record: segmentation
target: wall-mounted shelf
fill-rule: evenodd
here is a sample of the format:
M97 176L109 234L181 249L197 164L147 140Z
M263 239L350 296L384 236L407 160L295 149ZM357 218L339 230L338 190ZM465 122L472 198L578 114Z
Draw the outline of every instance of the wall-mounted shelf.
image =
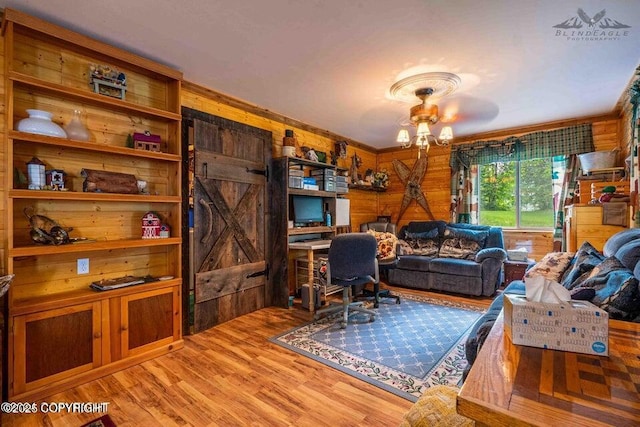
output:
M366 191L381 192L386 192L388 188L372 186L356 184L350 184L348 185L349 189L353 189Z

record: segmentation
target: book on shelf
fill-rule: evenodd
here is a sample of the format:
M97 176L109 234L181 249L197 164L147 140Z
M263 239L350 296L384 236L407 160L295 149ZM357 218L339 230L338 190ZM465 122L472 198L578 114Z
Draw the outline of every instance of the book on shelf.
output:
M101 291L116 289L135 285L144 283L147 281L141 277L127 276L122 277L110 279L103 279L97 282L92 282L90 285L91 288L96 290Z

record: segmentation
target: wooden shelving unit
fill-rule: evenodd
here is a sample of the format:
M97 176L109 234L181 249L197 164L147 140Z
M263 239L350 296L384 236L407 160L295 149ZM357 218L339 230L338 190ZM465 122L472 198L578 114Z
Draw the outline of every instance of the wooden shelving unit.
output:
M6 173L5 191L7 248L5 266L15 277L9 292L8 345L8 362L3 368L9 379L5 396L12 400L36 399L182 347L181 297L182 271L181 119L180 104L181 72L12 9L5 9L2 28L5 42L6 141L4 146ZM61 125L68 123L74 110L81 110L92 138L87 142L15 131L19 119L27 118L26 109L44 110L53 113L53 121ZM83 193L82 168L131 174L148 183L149 194ZM69 236L87 238L81 242L56 246L33 243L25 209L53 219L66 228L72 228ZM66 172L65 191L29 190L14 178L14 170L27 175L26 163L34 156L44 162L47 170L60 169ZM126 74L127 82L126 100L94 93L90 83L91 64L106 65ZM142 218L149 210L157 213L170 228L171 238L142 239ZM99 293L88 287L94 281L129 276L164 279ZM126 147L127 134L146 131L160 135L162 140L160 153ZM89 259L89 273L77 274L77 262L81 257Z
M310 239L329 239L336 235L336 225L331 226L316 224L311 226L289 227L289 222L293 222L292 196L300 195L321 198L324 206L328 206L335 225L337 192L333 191L326 191L295 188L289 186L290 169L303 170L306 177L311 176L312 171L323 169L335 171L336 167L329 164L290 157L273 158L272 169L273 180L282 184L275 187L271 199L272 221L271 225L272 235L272 251L274 260L282 260L281 264L274 265L273 275L277 278L274 283L282 283L280 287L274 290L274 300L284 307L288 302L288 295L296 290L295 278L289 273L293 271L293 263L300 254L290 250L289 244L294 241Z

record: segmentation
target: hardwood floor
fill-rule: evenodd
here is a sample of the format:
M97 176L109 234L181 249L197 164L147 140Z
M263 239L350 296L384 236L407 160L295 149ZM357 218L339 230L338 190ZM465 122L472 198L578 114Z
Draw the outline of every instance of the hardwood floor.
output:
M268 342L268 338L311 319L311 315L300 308L288 309L270 307L235 319L196 335L184 337L186 348L49 397L44 402L109 402L108 413L117 426L293 426L396 426L413 403L407 400L300 355ZM83 414L64 412L30 415L1 415L0 425L9 427L50 426L79 426L103 414ZM487 307L491 298L471 299L389 287L393 290Z

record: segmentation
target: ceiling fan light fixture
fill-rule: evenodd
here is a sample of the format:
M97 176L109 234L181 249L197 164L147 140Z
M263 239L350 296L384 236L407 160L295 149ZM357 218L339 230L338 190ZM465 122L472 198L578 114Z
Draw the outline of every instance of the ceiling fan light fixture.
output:
M449 126L444 126L441 130L441 132L439 138L443 143L445 145L447 145L453 138L453 131L451 127Z
M451 126L443 126L438 139L431 132L429 126L437 123L440 119L438 106L434 103L429 102L429 98L435 96L439 98L454 92L460 82L459 76L449 73L423 73L418 75L405 78L395 83L390 90L391 95L400 100L406 101L406 94L409 89L413 90L414 95L423 102L410 108L410 120L417 128L416 136L410 137L406 129L400 130L396 141L401 144L403 148L409 148L415 143L418 148L418 157L420 157L420 150L424 149L428 152L431 143L441 146L446 146L453 138L453 131Z
M398 133L398 135L396 141L404 146L404 145L409 143L411 139L408 130L404 129L401 129Z
M430 130L427 122L422 121L418 123L417 128L417 135L420 137L426 137L432 134Z

